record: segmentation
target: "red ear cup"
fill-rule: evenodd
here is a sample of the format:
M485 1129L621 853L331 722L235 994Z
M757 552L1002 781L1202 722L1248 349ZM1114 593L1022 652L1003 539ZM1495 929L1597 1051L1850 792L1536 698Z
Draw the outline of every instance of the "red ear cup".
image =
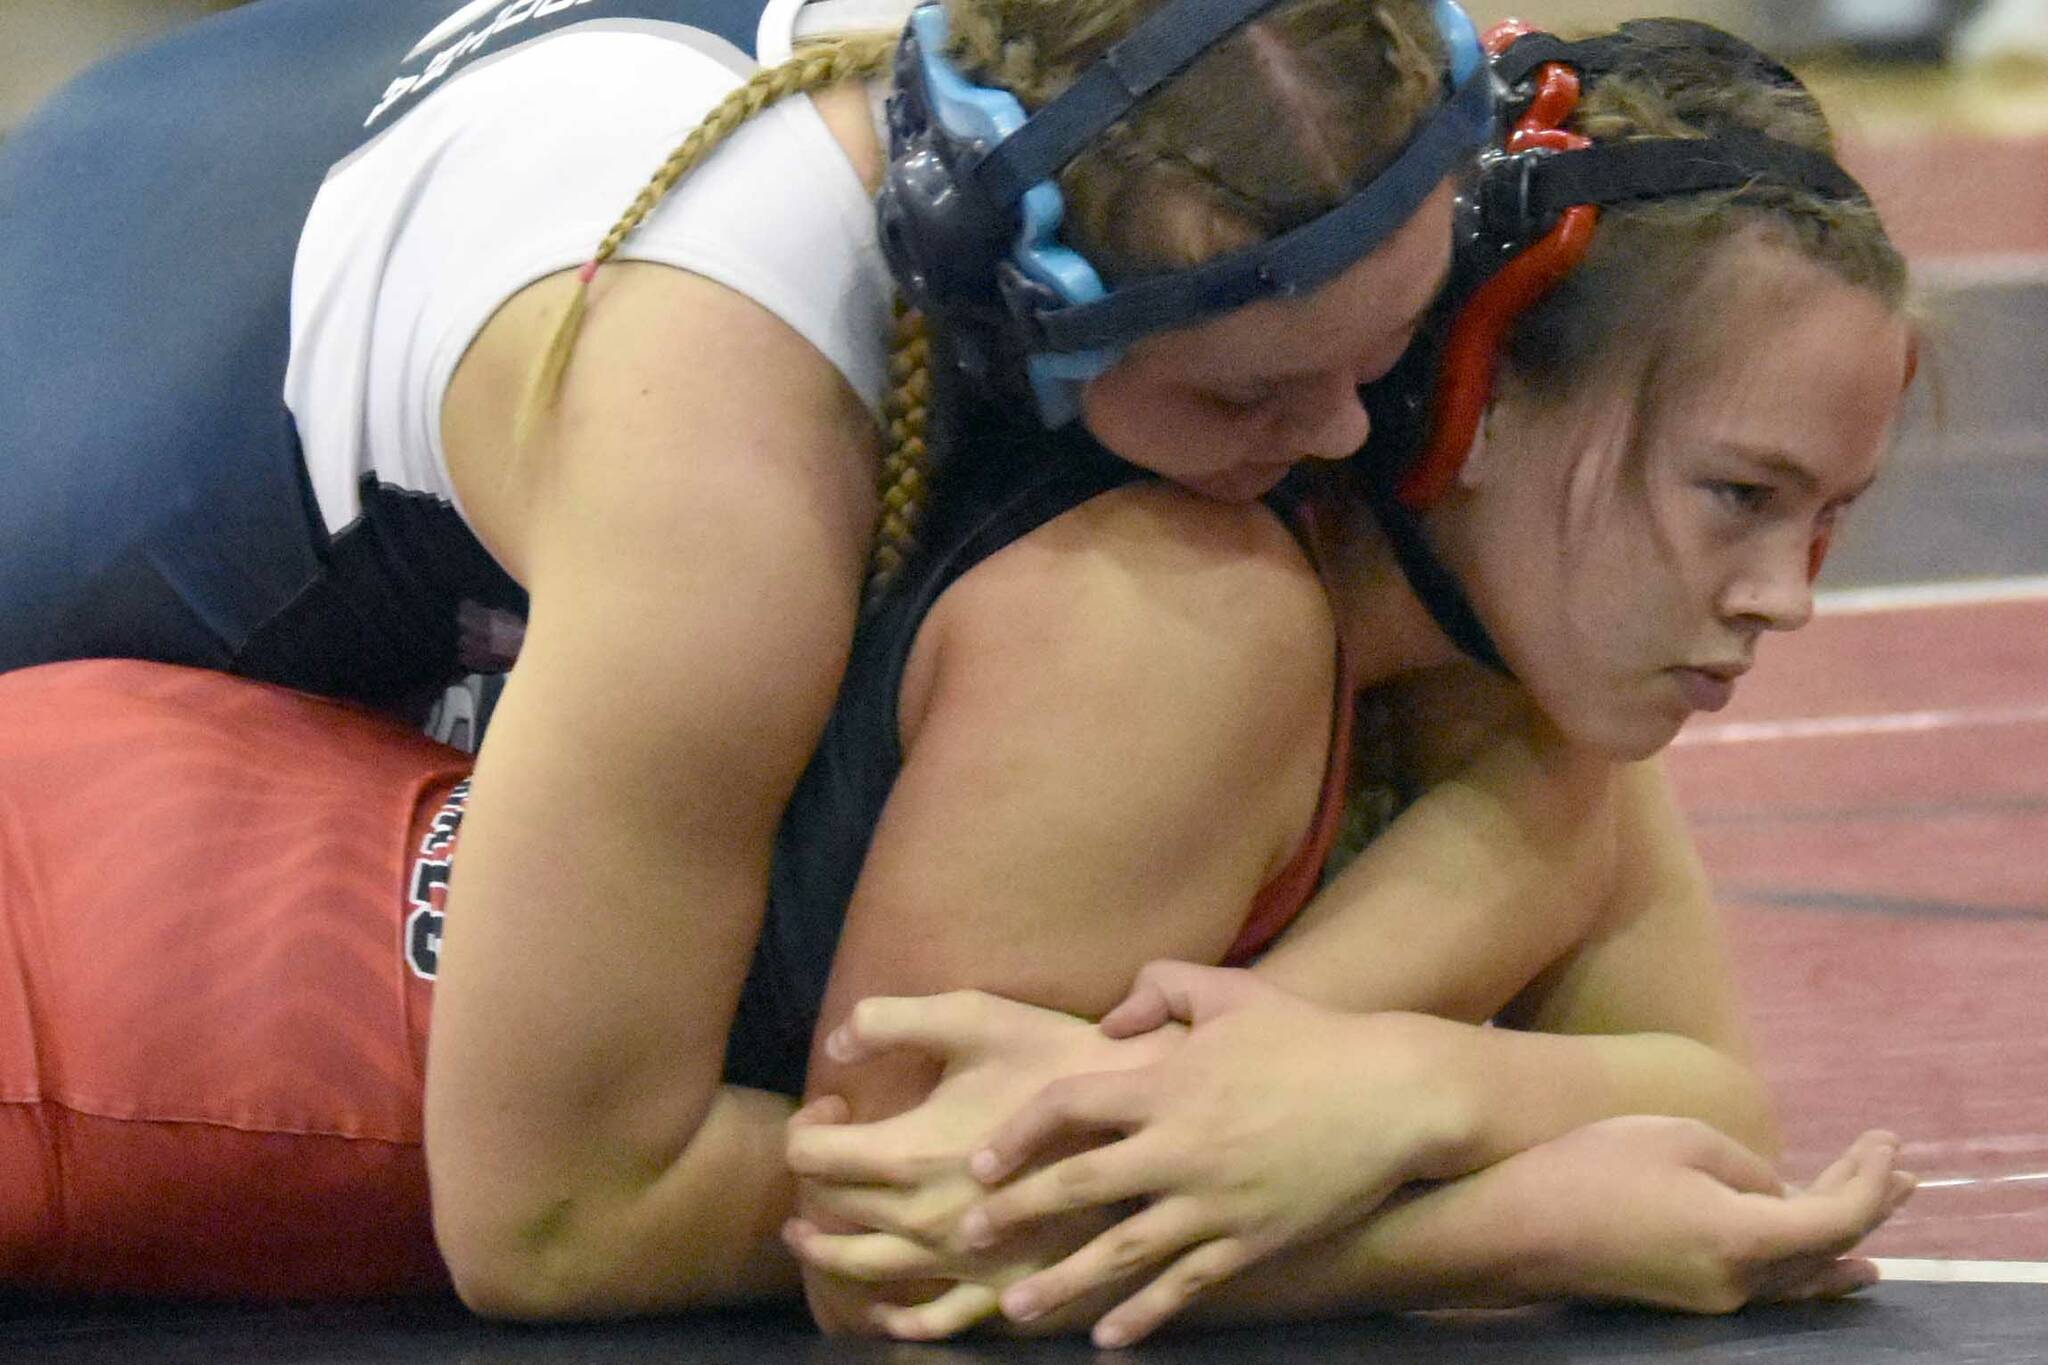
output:
M1396 488L1400 503L1412 510L1424 510L1450 492L1474 440L1491 395L1501 345L1515 320L1578 266L1590 248L1598 220L1596 207L1584 205L1569 208L1547 235L1524 250L1473 293L1451 325L1432 402L1429 441ZM1510 154L1536 149L1564 151L1590 147L1590 140L1561 128L1576 108L1582 91L1577 71L1561 63L1547 63L1533 74L1538 92L1506 142ZM1483 42L1490 56L1499 56L1518 38L1535 31L1522 21L1508 20L1488 31Z
M1819 576L1830 548L1834 529L1830 524L1818 531L1810 544L1807 570L1809 582L1815 581Z

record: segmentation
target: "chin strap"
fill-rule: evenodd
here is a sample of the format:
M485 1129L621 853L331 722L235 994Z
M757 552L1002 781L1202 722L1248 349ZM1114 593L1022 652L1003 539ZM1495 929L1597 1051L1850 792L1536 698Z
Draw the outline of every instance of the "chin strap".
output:
M1364 480L1366 496L1409 585L1438 628L1464 653L1510 682L1516 676L1501 655L1454 575L1429 546L1416 514L1405 505L1392 483L1376 477Z

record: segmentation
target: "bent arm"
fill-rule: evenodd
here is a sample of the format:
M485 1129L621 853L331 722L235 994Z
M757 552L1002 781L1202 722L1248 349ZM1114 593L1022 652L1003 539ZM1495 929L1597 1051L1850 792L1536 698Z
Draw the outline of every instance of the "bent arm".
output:
M1335 644L1322 589L1285 530L1262 508L1228 508L1155 484L1110 492L997 553L952 587L922 628L900 708L906 756L853 894L820 1021L821 1037L862 997L975 988L1077 1014L1098 1015L1115 1003L1143 961L1160 954L1217 960L1228 949L1259 886L1288 860L1312 816L1327 755ZM882 1119L924 1098L939 1072L934 1062L900 1053L846 1066L814 1046L807 1088L847 1098L856 1118ZM826 1327L856 1326L859 1292L812 1277L812 1308Z
M1770 1099L1753 1071L1717 909L1667 780L1657 761L1619 767L1573 748L1491 681L1459 671L1440 675L1402 697L1404 720L1415 729L1411 762L1429 786L1323 895L1254 970L1270 981L1327 1006L1355 1012L1398 1010L1508 1026L1472 1031L1454 1048L1452 1077L1471 1095L1470 1170L1604 1117L1637 1112L1699 1118L1766 1155L1778 1150Z
M850 638L871 502L872 423L826 362L778 321L737 295L683 272L628 264L603 273L554 418L534 445L515 451L508 426L533 355L548 333L566 281L543 282L506 306L472 348L450 391L444 422L454 481L481 536L530 590L526 643L480 754L454 882L429 1052L425 1128L437 1238L463 1297L482 1312L515 1317L603 1317L789 1290L796 1276L772 1238L792 1196L777 1154L787 1100L719 1085L727 1032L759 928L774 826L831 703Z
M1158 484L1108 492L990 557L945 594L920 632L899 706L905 759L859 873L821 1016L821 1038L860 998L973 988L1074 1014L1099 1015L1116 1002L1139 966L1155 954L1216 959L1229 947L1260 884L1287 859L1311 816L1326 755L1335 656L1323 592L1284 528L1262 507L1224 507ZM935 1073L918 1066L887 1082L880 1061L850 1071L814 1047L808 1090L845 1096L859 1117L878 1117L920 1099Z
M1495 1150L1513 1150L1605 1114L1646 1113L1699 1118L1767 1157L1776 1158L1779 1140L1774 1108L1754 1065L1721 917L1661 762L1629 764L1617 774L1615 791L1619 862L1612 893L1589 933L1501 1012L1495 1080L1510 1086L1500 1110L1532 1125L1528 1131L1504 1130ZM1577 1102L1554 1090L1547 1105L1535 1090L1548 1081L1563 1087L1577 1079L1587 1087Z

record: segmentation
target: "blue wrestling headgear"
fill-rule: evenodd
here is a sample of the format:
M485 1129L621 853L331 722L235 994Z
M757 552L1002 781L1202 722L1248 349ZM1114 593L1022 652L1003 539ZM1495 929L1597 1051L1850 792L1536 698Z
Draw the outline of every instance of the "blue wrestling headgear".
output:
M1009 91L971 84L946 58L946 12L935 2L914 10L897 53L888 113L891 161L878 198L879 232L891 268L912 304L955 334L962 367L986 373L995 351L1022 356L1044 426L1057 427L1078 417L1081 386L1107 368L1136 339L1261 300L1310 292L1369 254L1404 224L1452 169L1491 142L1495 108L1493 82L1473 24L1453 0L1436 0L1433 17L1450 56L1449 88L1443 101L1387 170L1325 214L1276 237L1193 268L1143 278L1109 291L1086 259L1057 240L1065 203L1052 177L1104 130L1215 44L1276 6L1281 0L1170 0L1078 76L1073 85L1029 116Z

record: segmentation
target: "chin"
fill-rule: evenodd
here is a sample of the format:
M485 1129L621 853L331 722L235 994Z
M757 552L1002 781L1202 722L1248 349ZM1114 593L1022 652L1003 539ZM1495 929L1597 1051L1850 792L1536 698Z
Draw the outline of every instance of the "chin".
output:
M1662 708L1616 709L1598 713L1582 713L1568 720L1554 717L1559 726L1574 743L1601 751L1618 762L1636 762L1652 757L1672 743L1687 716Z

